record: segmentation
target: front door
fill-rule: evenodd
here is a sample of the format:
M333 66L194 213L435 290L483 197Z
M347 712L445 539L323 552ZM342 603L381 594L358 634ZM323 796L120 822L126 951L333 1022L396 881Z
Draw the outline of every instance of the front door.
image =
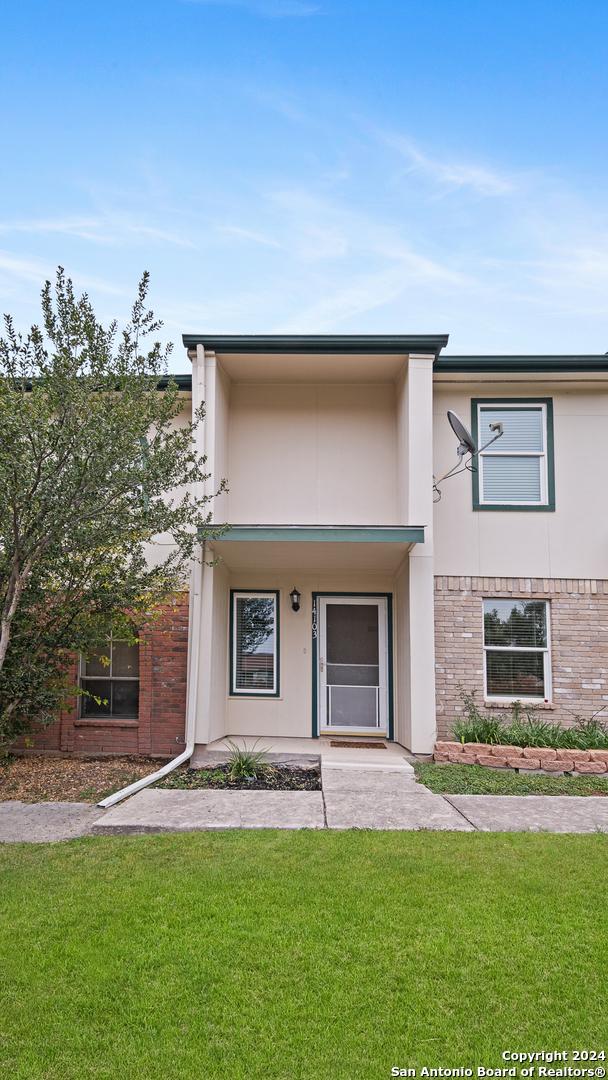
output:
M388 729L388 657L387 600L383 597L327 597L318 598L319 649L318 653L319 703L319 729L321 733L376 734L386 736Z

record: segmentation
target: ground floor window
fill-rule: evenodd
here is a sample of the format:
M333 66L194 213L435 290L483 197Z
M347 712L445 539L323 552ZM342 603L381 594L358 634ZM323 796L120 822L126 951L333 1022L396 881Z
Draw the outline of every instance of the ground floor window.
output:
M245 591L231 591L231 694L246 694L277 696L279 692L278 650L279 628L279 592Z
M550 697L550 680L551 674L550 653L549 605L547 601L512 599L484 599L483 605L484 663L485 696L489 699L515 700L524 699L547 701Z
M86 658L81 659L80 685L87 693L81 697L81 714L83 718L137 719L139 708L139 644L117 639L111 637L97 648Z

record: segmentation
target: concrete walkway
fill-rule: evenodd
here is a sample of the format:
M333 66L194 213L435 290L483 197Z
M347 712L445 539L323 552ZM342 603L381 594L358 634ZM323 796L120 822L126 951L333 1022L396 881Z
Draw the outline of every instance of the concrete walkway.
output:
M93 824L99 817L98 807L83 803L56 802L26 803L15 800L0 802L0 842L45 842L72 839L90 832Z
M321 754L322 791L246 791L146 789L100 815L99 807L70 803L0 803L0 841L35 841L63 840L92 833L98 835L232 829L343 829L485 831L544 831L560 833L608 832L608 797L437 795L415 781L414 771L404 754L379 750L361 751L363 759L345 749Z
M608 799L600 797L506 796L444 796L433 793L415 780L414 770L404 755L392 751L361 751L363 760L345 750L321 753L322 792L250 792L146 790L110 810L92 826L95 834L235 828L340 829L491 831L608 832Z

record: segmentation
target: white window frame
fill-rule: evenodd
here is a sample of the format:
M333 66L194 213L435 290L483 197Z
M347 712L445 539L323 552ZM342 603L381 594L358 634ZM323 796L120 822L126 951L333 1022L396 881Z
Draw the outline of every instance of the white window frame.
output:
M534 409L541 410L543 437L543 451L526 451L500 450L500 439L487 450L480 452L478 456L479 482L478 500L480 506L516 506L529 507L544 506L548 504L548 452L547 407L545 402L526 401L519 404L499 401L477 403L477 426L479 442L481 445L491 433L482 431L482 414L483 410L500 409L514 412ZM540 497L538 501L532 502L528 500L492 500L484 498L484 483L483 466L485 457L536 457L541 459L540 478Z
M134 676L116 676L112 675L113 659L113 645L128 642L125 637L116 637L111 632L106 639L96 647L98 651L108 645L110 662L107 668L107 674L92 676L86 674L86 657L81 653L79 659L79 687L86 690L88 681L103 680L111 683L118 682L136 682L139 686L139 692L141 696L141 672L140 668L141 656L140 643L139 639L135 643L138 647L138 674ZM132 717L118 717L112 714L84 716L82 696L79 705L79 718L98 722L103 721L120 723L121 720L139 720L139 702L137 714Z
M276 591L250 590L233 590L232 595L232 611L231 615L232 627L232 650L230 680L230 696L248 696L277 697L279 692L279 658L280 654L279 645L279 604L280 594ZM240 688L236 686L237 674L237 644L238 640L237 627L237 599L272 599L274 607L274 623L273 684L272 689L249 687Z
M489 703L512 702L519 701L532 704L551 704L552 698L550 602L532 597L504 597L485 596L482 600L481 610L483 654L483 682L484 700ZM539 602L545 604L546 636L546 646L542 647L537 646L527 647L485 645L485 628L484 607L485 603L499 600L530 601ZM488 695L487 680L487 663L486 656L487 652L499 652L509 652L533 653L543 652L543 673L545 694L543 698L523 695Z

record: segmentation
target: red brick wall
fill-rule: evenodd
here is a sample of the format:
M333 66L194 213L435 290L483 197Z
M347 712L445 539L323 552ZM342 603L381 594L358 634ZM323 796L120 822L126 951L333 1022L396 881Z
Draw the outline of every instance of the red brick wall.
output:
M15 749L35 752L51 752L69 754L139 754L171 758L185 747L185 721L188 633L188 594L178 594L164 609L159 618L149 625L140 629L140 696L138 720L80 719L77 698L64 710L57 722L32 734L28 740L20 739ZM70 676L76 681L76 664Z
M551 634L552 701L541 705L543 718L566 724L572 722L574 712L587 716L608 704L608 580L460 577L440 576L435 578L435 622L436 698L438 738L449 735L452 723L463 712L457 686L476 690L478 703L487 710L504 709L505 704L483 702L483 664L482 599L487 598L541 599L549 601Z

